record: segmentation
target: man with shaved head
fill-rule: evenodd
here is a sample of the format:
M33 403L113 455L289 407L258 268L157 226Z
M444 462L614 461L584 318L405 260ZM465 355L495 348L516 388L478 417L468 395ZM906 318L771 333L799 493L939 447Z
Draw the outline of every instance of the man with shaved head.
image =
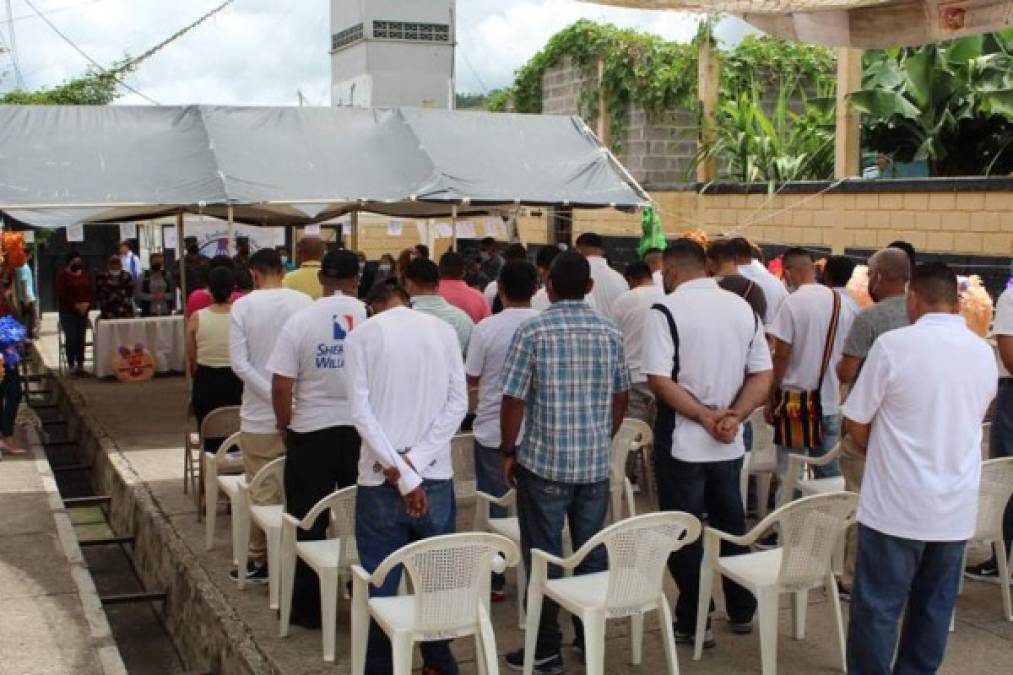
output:
M318 237L304 237L298 242L297 252L300 268L285 275L283 282L284 287L304 293L314 300L321 298L323 294L323 288L319 279L322 258L326 252L326 247L323 241Z

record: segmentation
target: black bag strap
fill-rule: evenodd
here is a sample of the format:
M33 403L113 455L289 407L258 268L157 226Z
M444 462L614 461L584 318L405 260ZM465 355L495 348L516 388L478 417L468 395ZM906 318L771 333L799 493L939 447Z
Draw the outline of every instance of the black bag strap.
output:
M668 324L673 342L674 350L672 380L676 382L680 368L679 346L680 344L678 332L674 319L669 309L664 304L653 304L652 309L661 312L665 318Z
M841 301L839 294L835 291L831 290L833 297L833 310L824 348L819 381L816 391L821 391L823 382L831 360L832 352L839 324Z

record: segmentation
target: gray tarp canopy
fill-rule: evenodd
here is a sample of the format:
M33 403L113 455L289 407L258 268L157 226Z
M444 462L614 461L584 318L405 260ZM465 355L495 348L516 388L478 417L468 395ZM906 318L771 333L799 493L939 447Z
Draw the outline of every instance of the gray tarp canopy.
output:
M423 217L446 214L456 205L462 213L510 204L634 208L647 204L649 197L578 117L461 112L407 108L377 109L343 108L182 106L146 107L112 106L0 106L0 211L19 222L49 228L84 222L141 220L182 210L224 217L231 204L236 221L267 225L294 225L325 220L357 209L404 217Z

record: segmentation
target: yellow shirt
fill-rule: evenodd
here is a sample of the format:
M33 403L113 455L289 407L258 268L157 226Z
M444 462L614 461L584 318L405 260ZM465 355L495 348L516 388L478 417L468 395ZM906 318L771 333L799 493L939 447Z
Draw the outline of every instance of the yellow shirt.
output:
M320 261L307 261L301 265L298 269L286 274L283 280L283 287L304 293L314 300L316 300L322 297L323 290L318 277L321 266Z

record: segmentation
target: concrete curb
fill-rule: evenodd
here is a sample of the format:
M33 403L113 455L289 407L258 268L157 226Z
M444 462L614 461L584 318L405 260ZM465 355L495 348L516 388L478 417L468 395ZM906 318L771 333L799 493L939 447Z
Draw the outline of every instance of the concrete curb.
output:
M25 419L25 410L23 407L20 421L25 431L26 440L40 478L56 528L61 549L66 557L88 626L92 644L97 654L104 675L126 675L127 671L114 638L99 595L82 554L71 520L65 508L43 447L36 425Z

